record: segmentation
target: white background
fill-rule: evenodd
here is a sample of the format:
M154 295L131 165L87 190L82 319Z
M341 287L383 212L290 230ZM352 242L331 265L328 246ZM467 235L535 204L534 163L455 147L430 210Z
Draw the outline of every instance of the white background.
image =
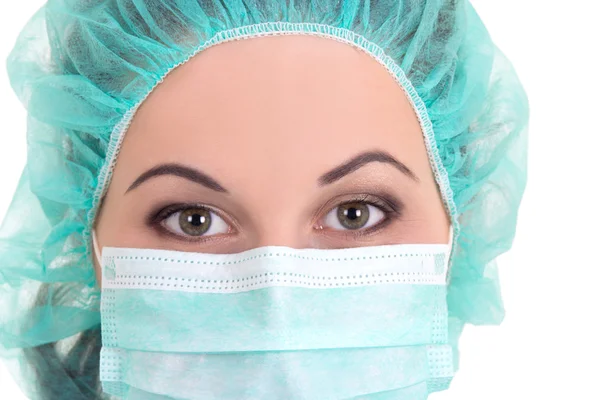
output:
M507 315L500 327L466 327L461 339L461 366L448 391L430 395L432 400L579 399L600 399L600 289L598 285L600 278L600 166L600 124L599 9L592 0L569 1L472 0L494 40L513 63L529 95L531 110L529 150L529 181L521 208L517 233L512 251L500 258L500 274ZM25 111L10 88L4 62L0 79L0 220L7 209L25 160ZM0 57L5 61L21 28L29 17L44 2L29 0L25 2L3 2L0 6ZM0 399L15 400L25 399L0 363Z

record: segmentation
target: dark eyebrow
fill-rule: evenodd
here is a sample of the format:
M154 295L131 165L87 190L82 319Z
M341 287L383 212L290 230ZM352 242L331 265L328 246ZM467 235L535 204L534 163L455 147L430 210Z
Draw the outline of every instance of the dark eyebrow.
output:
M181 177L202 185L210 189L220 192L229 193L225 188L218 183L215 179L200 171L190 167L176 163L167 163L158 165L148 170L139 176L130 186L125 193L127 193L137 187L150 178L162 175L173 175Z
M357 155L326 173L321 176L318 181L320 186L330 184L355 171L367 164L371 162L383 162L391 164L414 181L419 182L419 180L413 172L404 164L385 152L381 151L367 151ZM219 192L230 193L213 178L202 172L190 167L175 163L167 163L158 165L148 170L139 176L130 186L125 193L129 192L151 178L162 175L173 175L181 177L202 185L208 188Z
M381 162L391 164L407 176L416 182L419 182L418 177L404 164L386 152L382 151L367 151L357 155L326 173L321 176L318 181L320 186L330 184L355 171L365 165L371 162Z

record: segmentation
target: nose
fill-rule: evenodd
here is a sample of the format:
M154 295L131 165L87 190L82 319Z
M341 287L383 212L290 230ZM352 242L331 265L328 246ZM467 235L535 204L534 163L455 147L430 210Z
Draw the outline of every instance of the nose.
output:
M299 231L298 226L290 222L279 222L274 220L259 231L253 238L251 242L253 247L272 246L285 246L295 248L303 248L310 247L310 232L303 232Z

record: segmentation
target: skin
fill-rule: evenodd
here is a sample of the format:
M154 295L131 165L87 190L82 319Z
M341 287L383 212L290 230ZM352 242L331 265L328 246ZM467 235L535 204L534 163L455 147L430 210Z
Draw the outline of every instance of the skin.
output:
M406 243L448 243L450 224L432 172L418 120L403 90L386 69L370 56L355 47L322 37L295 35L265 37L222 43L206 50L173 71L154 90L138 110L123 141L111 182L98 214L95 227L99 246L167 249L182 251L216 253L235 253L261 246L278 245L300 248L339 248ZM147 224L148 217L170 205L189 202L189 210L204 205L213 209L211 226L225 226L203 236L186 236L179 223L179 211L156 225ZM364 151L382 151L400 162L414 173L416 181L391 163L378 161L368 163L330 184L320 186L318 178ZM227 192L219 192L179 176L166 174L152 177L128 191L133 182L146 171L162 163L177 163L200 171L216 180ZM337 216L338 204L354 200L358 195L363 216L367 207L370 215L367 228L346 229ZM366 205L390 197L402 204L401 211L386 214L380 206ZM101 269L95 260L96 278L101 282Z

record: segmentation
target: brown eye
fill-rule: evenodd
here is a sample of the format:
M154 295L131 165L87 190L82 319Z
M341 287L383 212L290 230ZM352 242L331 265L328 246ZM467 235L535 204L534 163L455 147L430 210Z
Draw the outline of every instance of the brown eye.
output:
M188 235L197 236L204 234L209 228L211 224L211 220L210 211L203 209L197 208L193 208L182 211L179 216L179 224L182 231Z
M214 212L205 208L195 207L191 207L172 214L164 220L164 226L168 229L177 234L183 236L206 236L221 233L227 233L228 229L228 224Z
M379 207L363 202L348 202L340 205L331 210L325 218L324 223L331 228L342 230L357 230L363 228L367 228L376 224L385 218L385 213Z

